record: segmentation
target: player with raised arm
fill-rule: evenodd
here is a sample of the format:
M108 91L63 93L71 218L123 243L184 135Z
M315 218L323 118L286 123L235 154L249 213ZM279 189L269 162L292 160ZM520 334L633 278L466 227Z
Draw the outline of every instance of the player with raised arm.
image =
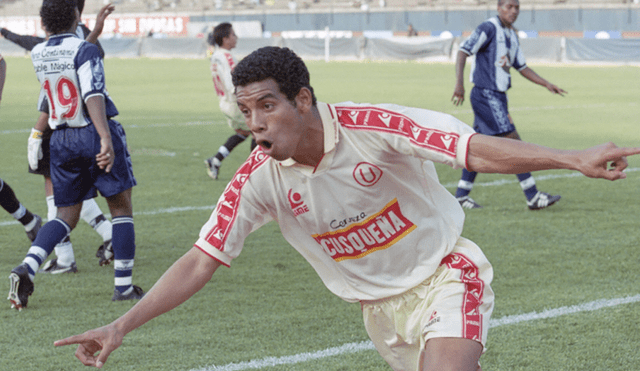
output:
M434 162L485 172L510 173L551 169L573 169L591 177L614 180L625 178L626 156L640 154L640 148L618 148L611 143L584 150L559 150L475 133L468 125L447 114L389 104L317 103L306 67L299 57L287 48L267 47L254 51L239 63L233 74L239 106L259 146L242 165L225 190L193 248L171 266L141 301L111 324L54 342L56 346L79 344L75 355L84 365L102 367L113 350L120 346L125 335L153 318L178 306L202 288L221 265L228 266L241 252L247 235L274 219L286 240L309 262L329 290L347 302L361 302L366 329L379 353L394 370L478 370L495 298L490 285L494 271L477 244L461 236L465 214L454 196L439 183Z
M38 269L57 244L71 232L78 222L84 200L96 197L98 190L106 198L113 220L112 246L114 251L115 287L112 300L140 299L145 294L139 287L132 285L132 272L135 253L135 240L131 198L132 187L136 185L124 130L120 124L112 118L119 114L106 89L103 62L96 46L76 37L74 33L80 16L74 0L46 0L40 10L42 24L49 36L48 40L34 47L31 54L35 71L41 86L39 105L48 104L48 120L38 119L35 129L39 132L52 131L50 143L50 156L51 176L57 209L57 216L45 224L31 246L22 264L11 270L9 298L13 307L20 309L27 306L28 298L33 291L33 280Z
M235 93L233 84L231 80L231 73L237 62L231 51L236 47L237 37L230 23L225 22L216 26L209 38L209 44L217 46L211 58L211 70L215 90L219 100L220 109L227 118L227 123L236 133L228 138L224 145L220 147L216 155L205 160L208 175L213 179L217 181L221 163L230 153L234 148L250 136L250 131L245 123L242 115L237 106ZM252 139L251 150L257 145Z
M511 87L510 68L515 68L526 78L535 83L544 86L552 93L561 95L566 92L542 78L527 66L524 56L520 47L517 33L513 25L519 15L519 0L498 0L498 15L480 24L473 33L460 47L456 61L456 82L452 100L456 107L464 102L464 70L467 57L471 55L477 55L470 76L474 86L471 92L470 99L475 118L473 126L476 132L483 134L521 140L508 111L506 91ZM557 202L562 197L538 191L534 178L530 172L516 174L527 201L528 208L532 210L543 209ZM463 169L456 193L456 197L464 209L482 208L469 195L473 187L477 172Z
M47 131L43 133L33 129L29 139L29 150L31 158L29 173L41 175L45 178L45 192L47 207L47 217L49 221L55 218L57 212L50 175L49 141L51 132ZM99 259L99 265L107 265L113 260L112 237L112 223L107 219L94 199L84 200L81 215L81 219L87 222L101 237L103 242L99 247L96 255ZM74 250L69 235L54 248L56 257L46 262L38 272L55 274L77 272ZM102 33L105 19L116 9L112 4L107 4L101 9L96 18L96 23L94 29L90 31L84 24L79 23L75 31L76 36L97 45L101 58L104 58L104 51L98 40L98 36ZM44 38L25 35L18 35L4 28L0 31L5 38L30 51L38 44L46 40ZM38 109L42 112L39 118L45 126L48 119L48 106L46 102ZM79 0L78 5L80 15L84 4L84 0Z

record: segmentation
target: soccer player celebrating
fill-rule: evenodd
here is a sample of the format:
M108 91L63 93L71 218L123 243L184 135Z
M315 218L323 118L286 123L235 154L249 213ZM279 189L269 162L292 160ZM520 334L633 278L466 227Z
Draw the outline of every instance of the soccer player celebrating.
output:
M304 61L287 48L267 47L254 51L237 65L233 77L239 106L258 145L224 191L194 247L175 263L140 302L111 324L55 342L55 346L79 344L76 355L85 365L102 367L113 350L120 346L125 335L149 320L178 306L203 287L221 265L228 266L240 254L248 234L272 220L277 221L286 240L311 264L329 290L347 302L361 302L366 330L378 351L394 370L478 370L495 298L490 285L494 271L477 244L461 236L465 214L454 196L439 183L433 162L480 171L506 173L551 169L576 169L588 176L613 180L625 178L626 156L640 153L640 148L619 148L610 143L585 150L560 150L475 133L468 125L444 113L394 105L330 104L317 102Z
M97 46L76 37L74 33L79 19L78 9L74 0L45 0L40 10L42 24L49 36L48 40L34 47L31 53L34 68L41 85L39 105L48 102L48 120L38 120L35 128L38 133L52 130L50 145L50 168L58 216L44 225L30 248L22 264L12 270L10 276L11 285L8 298L13 306L19 310L27 306L29 296L34 290L33 280L38 269L57 244L75 227L80 217L83 201L97 196L97 190L105 197L113 218L112 244L114 251L115 287L112 300L140 299L144 294L139 287L132 285L132 274L135 252L135 240L132 214L131 189L137 184L132 171L131 159L126 146L126 137L121 124L112 119L119 113L106 90L103 64ZM30 162L35 157L30 150Z
M211 57L211 70L215 90L219 100L220 109L227 118L227 123L236 133L228 138L224 145L220 147L216 155L205 160L208 175L213 179L217 181L222 160L227 157L234 148L245 140L250 135L250 131L245 123L242 115L237 106L234 88L231 78L231 73L237 62L230 51L236 47L237 37L230 23L225 22L216 26L209 38L209 43L217 46L216 50ZM252 151L256 144L252 139L251 147Z
M521 140L508 111L506 91L511 87L510 67L514 67L527 79L546 88L552 93L562 95L565 91L542 78L526 65L525 59L519 44L518 37L513 25L519 15L519 0L498 0L498 15L480 24L469 38L461 45L457 55L456 66L456 82L452 100L456 106L463 103L465 92L463 78L466 60L469 55L476 54L475 65L471 72L471 79L474 84L470 97L471 104L474 112L474 128L477 133ZM526 198L529 209L534 210L546 208L559 200L561 196L538 191L533 177L530 172L516 174ZM465 209L482 208L469 195L473 187L477 172L463 169L456 193L456 198Z

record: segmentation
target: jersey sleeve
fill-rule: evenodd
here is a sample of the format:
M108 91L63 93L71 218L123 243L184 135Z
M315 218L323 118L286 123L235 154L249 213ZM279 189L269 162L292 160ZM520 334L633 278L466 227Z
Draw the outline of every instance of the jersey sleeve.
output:
M465 40L461 45L459 49L469 55L473 55L490 43L490 42L495 36L496 30L491 22L485 21L477 27L467 40Z
M389 104L383 104L374 106L350 107L344 111L337 107L342 126L366 132L369 137L365 140L385 152L417 157L425 161L430 161L445 164L454 168L466 168L469 142L475 132L470 126L450 115L424 109L412 108Z
M86 42L81 45L75 60L79 86L82 99L85 101L92 96L99 95L105 96L105 83L104 66L97 47L93 44Z
M245 238L251 233L274 219L264 201L267 197L260 192L260 184L266 181L262 166L269 158L258 150L253 152L247 160L238 170L220 197L214 210L209 219L202 228L195 246L224 265L229 267L232 260L239 255L242 250Z
M521 47L519 43L518 44L515 56L514 61L512 65L517 71L521 71L527 67L525 58Z

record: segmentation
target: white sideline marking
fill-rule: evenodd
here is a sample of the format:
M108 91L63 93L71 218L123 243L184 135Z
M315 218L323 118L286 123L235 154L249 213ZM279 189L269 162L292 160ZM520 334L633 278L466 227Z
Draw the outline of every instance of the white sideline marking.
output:
M312 360L336 356L344 354L355 353L365 350L371 350L376 349L371 341L348 343L338 347L334 347L319 351L306 353L302 353L291 356L275 357L269 357L258 360L254 360L246 362L232 363L219 367L214 365L198 369L193 369L189 371L238 371L250 369L260 369L288 364L287 365L307 362ZM623 298L605 299L590 302L578 305L563 307L547 310L540 312L534 312L518 315L507 316L494 320L490 320L490 328L521 323L541 319L555 318L560 316L582 312L593 311L604 308L613 307L624 304L634 303L640 301L640 295L636 295Z
M134 216L141 215L156 215L179 212L191 211L208 210L213 211L216 205L210 205L206 206L197 206L177 207L148 211L138 212L134 212ZM565 174L551 174L540 176L536 176L537 180L568 178L580 177L584 175L580 173L567 173ZM516 180L502 179L489 182L476 182L473 186L500 186L506 184L510 184L518 182L516 177ZM3 227L18 224L14 219L13 221L8 221L0 222L0 227ZM443 185L447 188L453 188L457 187L457 183L448 183ZM640 168L629 168L624 170L627 172L633 172L640 171ZM109 216L109 213L104 215Z
M560 174L556 174L538 175L534 176L535 180L544 180L565 178L584 177L583 173L575 172L570 173ZM515 179L511 178L512 179L499 179L494 181L488 182L475 182L473 186L498 186L508 184L519 183L516 177ZM457 188L457 182L453 183L449 183L443 184L444 187L449 188ZM623 171L626 173L640 171L640 168L628 168Z

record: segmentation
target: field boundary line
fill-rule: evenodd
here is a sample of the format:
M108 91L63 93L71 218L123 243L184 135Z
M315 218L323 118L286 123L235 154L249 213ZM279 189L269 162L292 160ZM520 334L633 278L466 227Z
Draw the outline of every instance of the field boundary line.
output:
M145 215L153 216L154 215L167 214L179 212L194 211L209 210L213 211L216 205L209 205L207 206L195 206L175 207L171 207L164 209L138 212L134 212L134 216ZM555 174L551 174L539 176L536 176L536 180L560 179L565 178L585 177L580 173L573 172L575 173ZM517 178L513 179L501 179L489 182L476 182L474 186L498 186L516 183L518 182ZM0 227L11 226L19 223L13 219L12 221L8 221L0 222ZM457 182L455 183L442 184L447 188L453 188L457 187ZM627 172L635 172L640 171L640 168L629 168L624 170ZM109 213L104 215L110 217Z
M260 369L282 365L289 365L346 354L355 353L366 350L374 350L375 348L371 341L358 342L348 343L337 347L333 347L314 352L300 353L292 356L270 357L246 362L232 363L222 366L216 366L214 365L197 369L192 369L189 371L239 371L253 369ZM607 299L603 299L576 305L568 306L545 310L541 312L533 312L517 315L512 315L493 320L490 320L490 328L516 324L542 319L556 318L561 316L583 312L587 312L633 303L640 302L640 295L634 295L621 298Z

